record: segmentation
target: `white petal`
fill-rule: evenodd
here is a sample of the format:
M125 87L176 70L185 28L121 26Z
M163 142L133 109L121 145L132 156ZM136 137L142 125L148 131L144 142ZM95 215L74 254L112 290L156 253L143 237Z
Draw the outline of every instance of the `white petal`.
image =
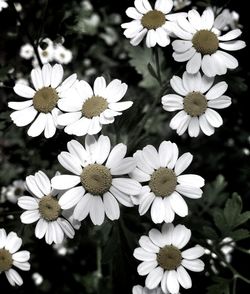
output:
M71 154L77 158L82 166L86 166L86 165L88 162L88 154L84 147L79 142L75 140L72 140L67 143L67 148L70 153Z
M223 95L226 91L228 87L228 84L225 82L220 82L215 85L207 92L206 97L209 101L210 100L218 98Z
M58 160L63 167L73 173L77 175L80 175L82 172L82 168L76 157L71 154L67 152L61 152L58 156Z
M213 60L210 55L204 55L202 59L202 64L201 66L202 70L206 76L207 75L209 77L214 77L216 74L215 70L216 70L214 65Z
M214 54L218 55L216 56L221 59L221 62L223 62L227 68L232 69L234 69L238 67L238 62L236 58L229 54L223 51L219 50Z
M13 261L13 265L18 268L24 271L29 271L31 266L30 267L30 263L26 262L23 262Z
M242 34L242 31L239 29L235 29L231 31L230 31L224 35L218 37L219 41L230 41L237 38L238 37Z
M145 161L143 154L144 153L140 150L139 150L135 152L133 156L134 157L138 168L144 172L150 175L154 172L154 169L149 165Z
M156 259L156 255L155 253L149 252L140 247L134 250L133 256L137 259L141 261L155 261Z
M173 49L174 51L179 52L179 53L184 52L190 49L193 45L191 41L179 40L174 40L172 43Z
M31 71L31 79L34 86L36 90L38 90L44 87L42 75L42 72L40 68L36 68Z
M172 150L173 152L172 145L173 143L169 142L171 141L164 141L160 144L159 149L159 155L160 163L161 167L166 167L169 163L171 161L172 155Z
M187 152L188 153L184 153L181 157L180 156L175 165L175 170L174 168L175 173L177 176L181 174L182 172L186 170L191 163L193 159L193 155L191 153Z
M56 131L56 127L55 122L52 115L50 114L52 113L47 113L46 116L46 124L44 133L45 137L45 138L49 138L53 137Z
M21 214L20 219L21 217L21 222L25 224L30 224L37 221L40 217L40 215L38 210L31 210L29 211L25 211L25 212Z
M185 267L179 266L177 269L177 275L179 283L180 283L183 288L188 289L192 287L192 281L188 273L184 268Z
M151 7L150 9L150 4L148 3L149 4L145 7L144 3L148 1L146 0L147 1L143 0L135 0L134 3L135 6L138 11L143 14L148 12L148 11L153 9Z
M201 93L205 93L213 84L214 80L214 77L210 77L210 78L205 75L203 75L201 79L200 91Z
M111 151L110 153L107 161L106 164L107 167L110 168L117 166L118 163L125 157L127 150L127 146L125 144L121 143L120 143L114 147Z
M220 127L223 123L222 117L215 111L212 109L208 108L205 113L205 116L209 123L211 125L216 128Z
M173 5L173 1L167 0L156 0L155 5L155 9L160 11L164 13L165 14L169 13L172 9Z
M153 269L148 275L145 281L145 284L147 288L152 289L156 288L159 284L163 276L163 268L159 267Z
M171 86L175 92L183 96L185 96L189 93L188 92L184 87L182 81L182 79L181 78L177 76L173 76L170 81Z
M60 126L66 126L80 119L82 115L82 113L80 112L73 112L71 113L65 113L63 114L58 116L57 121Z
M190 33L195 34L196 32L196 30L190 23L187 19L188 18L183 17L179 17L178 19L177 17L177 21L178 25L182 28L181 29Z
M7 236L5 229L0 229L0 248L1 250L4 246L5 247Z
M99 77L95 79L93 89L94 87L94 94L96 95L100 95L100 97L103 93L106 87L106 82L104 78L105 77Z
M19 198L18 199L18 204L21 208L25 209L30 210L38 209L38 203L33 197L27 196L23 196Z
M196 52L193 56L188 62L186 66L186 68L187 72L191 74L195 74L200 70L202 57L201 54L202 53Z
M210 125L206 118L205 114L204 114L199 117L199 121L200 127L204 134L208 135L206 136L210 136L215 133L214 127Z
M171 119L170 123L170 127L175 130L176 129L180 126L181 123L182 125L183 120L186 120L188 116L186 112L183 110L179 112Z
M199 188L203 187L205 183L204 179L200 176L193 174L185 174L187 175L182 175L178 176L177 180L178 182L179 183L183 185L192 186Z
M179 288L180 288L177 276L177 272L174 270L172 270L168 272L167 279L167 287L170 293L177 294L179 293Z
M171 245L172 243L172 236L174 228L173 224L171 223L167 224L163 224L161 231L162 233L163 242L165 245L163 246L167 245Z
M87 135L85 138L85 148L89 155L88 157L90 157L91 163L94 163L96 161L96 157L97 153L96 151L98 151L98 144L94 136L90 135Z
M181 249L189 242L191 235L191 230L187 229L184 225L178 225L174 228L172 236L172 244L178 248Z
M201 197L203 192L202 191L200 188L198 188L190 186L181 185L177 185L176 187L176 191L185 196L192 199L197 199Z
M137 11L134 7L129 7L125 12L128 17L135 19L141 19L143 15Z
M132 179L126 178L114 178L112 181L112 186L113 186L122 192L129 195L136 195L140 193L142 187L141 186L138 182Z
M165 240L163 235L159 230L155 229L151 229L149 232L149 236L153 243L159 247L161 247L161 248L165 246L166 245Z
M74 237L75 233L75 232L73 228L69 222L69 221L66 220L62 218L58 218L58 220L57 221L63 231L67 237L68 237L72 239Z
M60 175L53 177L51 181L52 186L54 189L63 190L71 188L75 186L80 183L80 178L79 176L69 175Z
M195 47L192 47L186 51L182 53L178 53L174 52L173 55L173 59L174 57L175 61L179 62L183 62L188 60L192 58L196 52L197 51L193 48Z
M36 137L40 135L44 130L46 125L47 117L45 113L40 113L38 116L29 128L27 134L32 137Z
M169 22L167 23L170 30L179 38L185 40L191 41L193 36L192 34L182 29L177 23L173 22ZM168 14L168 18L169 20L169 16ZM187 49L186 53L188 51Z
M156 29L156 33L155 35L157 44L162 47L166 47L170 43L170 39L168 35L165 30L161 27L160 27Z
M188 215L188 209L187 205L185 201L180 195L179 193L175 192L173 192L169 198L170 203L173 210L176 214L182 217L184 217Z
M139 243L142 248L149 252L158 253L159 251L159 247L154 244L150 239L148 236L141 236L139 240Z
M189 136L192 137L197 137L199 134L200 129L199 124L199 118L197 117L192 117L189 123L188 130Z
M51 80L51 76L52 68L50 64L45 64L44 66L43 64L42 71L42 75L44 87L49 87L50 85Z
M136 168L131 172L130 171L129 176L139 182L145 182L150 180L150 176L146 173L137 168Z
M109 106L108 106L111 110L118 111L123 111L129 108L133 105L133 102L131 101L125 101L123 102L109 103Z
M169 94L162 97L161 101L163 105L163 109L169 111L174 111L183 109L183 97L180 96L175 94Z
M189 11L188 12L188 18L191 24L195 29L200 30L201 26L201 18L198 12L194 9L193 9Z
M130 157L128 157L118 162L120 163L116 166L111 168L110 173L111 171L111 175L123 175L128 174L134 170L136 166L136 164L134 158Z
M100 131L102 127L100 123L100 121L99 117L95 116L97 117L93 117L90 121L90 122L87 133L90 135L94 135L100 132Z
M65 192L60 198L58 203L62 208L63 209L68 209L76 205L81 199L85 193L85 189L81 186L77 187L75 187Z
M155 193L147 193L147 195L146 193L141 201L140 200L139 207L139 213L140 215L144 215L147 212L153 201L156 197L154 194Z
M146 28L144 29L139 33L132 39L131 40L130 42L132 46L137 46L142 40L146 34L148 30Z
M204 29L211 30L212 26L213 28L214 22L214 13L212 9L213 8L208 7L203 13L201 17L201 29Z
M114 220L119 219L120 215L120 209L116 199L114 197L110 192L108 192L103 195L103 200L105 212L107 216L110 220Z
M242 49L246 47L246 43L245 42L240 40L235 40L237 41L220 42L219 45L220 48L226 50L230 51L234 51Z
M23 283L23 281L21 277L16 270L12 269L10 269L6 272L6 276L11 285L14 286L15 284L19 286L21 286Z
M18 95L25 98L33 98L33 97L36 93L36 91L30 87L22 84L16 84L13 89L14 89L14 92Z
M64 237L64 233L62 229L58 223L57 221L52 221L51 224L51 228L53 231L53 239L55 244L61 244L63 241Z
M39 198L43 197L44 195L37 185L36 181L34 176L31 175L31 176L26 177L26 184L29 191L33 194Z
M39 220L36 225L35 231L35 235L38 239L42 239L44 236L48 228L48 222L42 218L40 219Z
M155 147L151 145L147 145L147 146L143 148L142 153L143 151L143 156L148 165L155 169L161 168L160 167L160 162L158 153Z
M80 97L72 96L74 97L66 98L59 99L58 103L58 107L62 110L66 112L79 112L82 108L83 104L82 99L78 98Z
M55 64L52 69L51 76L51 87L53 88L57 88L60 83L61 83L63 76L63 69L62 65L58 64Z
M182 252L182 257L186 259L191 260L196 259L202 256L203 254L204 256L204 248L199 245L198 245L194 247L193 247Z
M162 223L164 221L165 213L165 207L163 201L164 200L160 197L156 197L153 202L151 208L151 217L153 222L156 223Z
M73 217L79 221L81 221L86 218L89 213L91 205L91 201L93 197L91 194L87 193L82 198L77 204L74 210Z
M130 196L125 193L122 192L116 188L112 186L111 186L109 191L110 191L115 198L123 205L127 207L132 207L133 205L132 201L131 200Z
M78 136L82 136L86 135L87 132L89 128L91 120L84 117L80 118L82 119L76 121L69 125L64 129L65 132L70 135L74 134Z
M15 110L20 110L30 107L33 103L33 101L31 100L26 100L28 101L20 102L10 102L8 103L8 107Z
M77 79L77 75L75 74L70 75L67 79L66 78L63 82L58 88L57 86L57 92L61 95L64 93L62 92L69 90L73 85L76 81Z
M182 265L186 268L190 270L195 272L199 272L204 270L204 265L203 261L202 261L199 259L193 260L189 260L183 259L182 261Z
M41 191L42 191L44 195L48 195L51 191L51 184L49 179L45 173L41 171L37 171L39 172L35 173L35 180L37 184L37 185Z
M10 116L15 125L19 126L20 127L25 126L32 122L36 116L37 115L37 111L35 110L33 106L26 108L22 110L16 111L12 113L11 114Z
M101 225L103 222L105 217L104 206L102 199L100 196L93 196L91 200L90 211L90 217L94 225Z
M170 223L173 222L175 215L175 213L171 206L170 202L169 197L165 197L163 200L165 209L165 215L164 220L166 223Z
M179 125L177 129L176 130L177 134L180 136L184 134L188 127L191 120L191 116L187 115L188 116L185 116L181 123Z
M154 29L152 29L148 31L146 38L146 46L149 48L154 47L156 44L156 33Z
M18 237L16 233L12 232L10 232L7 237L6 240L5 249L7 250L12 254L18 251L22 244L22 239Z
M132 290L132 294L143 294L143 287L139 285L137 285L133 287Z
M158 264L156 260L152 261L145 261L139 264L139 266L137 268L138 274L142 276L146 275L150 272L155 268L156 268Z
M25 250L24 250L13 254L12 256L13 260L17 261L18 262L25 262L29 260L30 258L30 252Z
M169 169L173 169L175 165L179 155L179 151L177 145L174 143L172 143L172 153L169 163L168 162L167 166Z
M224 96L222 96L216 99L208 101L208 106L212 108L219 109L221 109L229 107L231 105L232 101L230 97L226 96L222 95Z

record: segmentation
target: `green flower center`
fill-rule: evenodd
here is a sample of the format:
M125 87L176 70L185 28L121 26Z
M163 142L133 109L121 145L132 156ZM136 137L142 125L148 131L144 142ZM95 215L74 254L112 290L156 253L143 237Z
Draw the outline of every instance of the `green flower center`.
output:
M144 15L143 16L141 20L141 23L143 27L148 29L148 30L152 29L156 29L160 27L165 24L166 21L164 13L160 12L162 11L155 10L151 10Z
M58 201L55 197L48 195L49 196L44 196L39 202L39 211L41 215L45 220L50 221L55 221L59 216L61 212L61 208L59 204L58 205Z
M12 267L13 261L12 256L8 250L4 249L0 249L0 274L3 271L7 271Z
M185 97L184 98L184 103L183 101L184 107L184 109L186 113L193 117L199 116L205 112L207 108L207 100L205 96L199 92L191 92Z
M54 89L50 87L45 87L37 91L33 98L33 104L35 109L39 112L48 113L54 109L57 104L59 97L55 89Z
M208 30L201 30L197 32L196 33L193 37L192 41L193 45L197 52L199 52L203 55L210 54L210 55L216 52L219 46L219 41L216 35L212 32Z
M110 172L108 168L102 165L98 164L90 164L84 168L80 177L81 177L81 182L86 191L89 192L94 195L101 195L105 193L110 189L112 182L112 177Z
M84 103L82 107L82 115L88 118L93 118L94 116L98 116L104 111L108 108L108 103L106 99L100 96L92 96L91 98L87 99Z
M156 196L161 197L166 197L171 195L175 190L177 183L177 178L173 170L166 168L161 167L152 174L149 182L149 186L152 191Z
M168 245L160 249L159 253L157 255L157 261L160 266L165 270L171 271L169 270L174 270L181 265L182 258L181 253L181 251L176 247L171 245L171 246Z

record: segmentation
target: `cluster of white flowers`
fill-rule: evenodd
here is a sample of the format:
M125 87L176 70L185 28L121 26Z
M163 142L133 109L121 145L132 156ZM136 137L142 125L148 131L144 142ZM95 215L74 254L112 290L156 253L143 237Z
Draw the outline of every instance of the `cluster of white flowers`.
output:
M191 238L191 231L182 225L172 225L176 214L181 217L188 216L188 206L183 197L197 199L201 197L205 179L195 174L183 174L193 160L193 156L188 152L180 156L177 145L169 141L163 141L157 150L154 146L148 145L134 153L132 157L126 157L127 146L121 143L111 147L109 136L97 135L105 125L114 123L115 117L119 116L133 105L133 101L122 101L127 91L128 85L115 78L108 85L103 77L97 77L92 86L84 80L78 80L77 75L73 74L63 81L63 68L59 63L52 66L48 63L56 56L49 51L54 46L48 42L47 56L41 54L43 65L42 69L37 67L31 71L31 78L34 88L18 82L14 87L15 93L26 100L22 102L9 102L9 107L14 110L10 116L15 125L21 127L31 124L27 135L35 137L43 133L46 138L53 137L57 129L63 129L68 135L85 136L84 146L76 140L70 140L67 144L67 150L58 154L58 161L70 174L57 174L50 180L44 172L40 171L26 178L25 187L29 194L18 198L18 205L26 211L21 214L21 223L28 224L36 222L35 236L40 239L45 238L46 243L62 244L66 237L73 238L82 221L89 216L94 225L101 225L106 217L112 221L120 218L120 205L131 207L138 204L139 215L144 215L150 208L152 221L156 224L162 224L161 230L151 229L148 236L142 236L139 241L140 247L134 250L134 257L142 262L138 267L138 275L147 276L145 282L146 289L138 285L133 288L133 294L155 293L178 294L181 286L186 289L191 288L192 282L187 269L198 273L204 269L204 264L199 258L204 254L204 250L200 245L182 251ZM172 37L177 38L172 44L174 52L173 57L178 62L188 61L182 77L173 76L169 83L176 94L169 94L162 97L163 108L167 111L180 110L170 122L170 127L181 135L187 130L191 137L197 137L200 131L209 136L213 134L215 128L222 126L222 118L214 109L227 108L231 103L231 98L225 95L228 86L224 81L214 84L214 77L238 66L237 59L225 52L245 48L245 42L234 40L242 34L238 28L223 35L216 25L216 21L212 8L207 8L201 15L195 10L191 10L187 13L171 13L173 6L173 0L156 0L154 10L148 0L134 0L135 7L129 7L125 13L134 20L121 26L125 29L124 34L134 46L138 45L146 35L146 47L163 46L170 44ZM29 270L29 253L14 253L21 247L21 239L11 232L7 238L5 230L0 230L0 272L4 271L11 284L22 284L21 277L11 268L13 264L23 270ZM35 54L29 50L29 44L22 48L22 57L33 58Z
M72 54L71 50L66 49L62 44L56 43L51 40L52 39L46 38L41 42L45 45L44 49L39 46L38 47L38 53L41 60L42 64L45 64L53 61L57 62L61 64L67 64L71 62L72 60ZM36 56L34 50L33 46L28 43L20 47L20 56L25 59L28 60L32 59L32 63L34 67L38 67L38 61Z
M23 193L25 190L25 182L22 180L15 180L12 184L6 187L2 187L1 192L1 198L0 202L5 202L6 200L12 203L17 203L19 197L23 195Z

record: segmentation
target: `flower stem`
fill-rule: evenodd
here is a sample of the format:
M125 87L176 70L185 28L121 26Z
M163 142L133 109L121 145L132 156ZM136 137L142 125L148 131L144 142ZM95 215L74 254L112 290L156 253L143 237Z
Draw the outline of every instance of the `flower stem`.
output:
M155 47L154 48L155 62L157 74L159 84L160 84L161 87L162 85L161 69L161 68L159 60L159 55L158 48L157 46Z
M27 28L27 25L25 25L23 20L20 15L16 9L15 5L14 4L13 0L9 0L9 4L14 13L15 13L17 21L20 23L20 26L23 32L27 37L30 43L34 49L34 52L38 61L39 66L42 67L43 65L40 58L38 50L38 46L30 34Z

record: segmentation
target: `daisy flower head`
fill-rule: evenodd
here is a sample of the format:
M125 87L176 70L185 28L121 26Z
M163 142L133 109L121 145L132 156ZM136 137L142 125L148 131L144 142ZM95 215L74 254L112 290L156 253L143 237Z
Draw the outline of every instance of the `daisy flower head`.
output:
M22 244L22 239L18 237L15 232L6 233L5 229L1 228L0 231L0 273L5 272L6 277L11 285L13 286L17 285L20 286L23 284L23 280L17 271L12 267L15 267L21 270L26 271L30 271L30 265L28 261L30 258L30 254L27 250L18 251Z
M246 46L245 42L240 40L234 40L242 34L240 29L233 30L223 35L219 35L221 33L215 26L214 12L211 8L207 8L201 15L194 9L189 11L187 18L182 17L177 19L177 23L172 23L172 30L179 40L175 40L172 44L174 50L173 57L177 62L187 62L186 67L187 72L193 74L197 73L201 68L205 75L209 77L226 74L227 69L234 69L238 67L238 62L236 58L226 52L227 51L234 51L242 49Z
M168 293L175 294L179 293L180 285L186 289L192 288L192 280L186 269L196 272L204 271L204 263L199 258L204 254L204 250L201 246L197 245L189 249L182 251L182 250L190 240L191 235L191 231L183 225L178 225L175 227L171 224L164 224L160 231L156 229L151 229L149 232L149 236L142 236L139 241L140 246L134 250L134 257L142 262L137 269L140 276L147 276L145 282L145 286L150 289L154 289L160 284L162 290L165 294Z
M132 290L132 294L163 294L163 293L160 287L158 287L156 288L151 290L146 287L142 287L141 285L137 285L135 286L134 286ZM169 293L168 291L167 293Z
M188 216L188 208L185 201L181 195L194 199L200 198L202 195L202 191L200 188L204 186L204 179L198 175L192 174L182 174L192 162L193 156L188 152L179 157L179 151L177 145L169 141L164 141L160 144L158 152L153 145L148 145L141 150L135 151L134 158L136 162L136 169L130 173L130 177L144 184L140 193L137 197L132 197L133 203L139 205L139 214L143 215L148 211L151 205L151 218L154 223L160 223L164 222L169 223L173 221L176 214L182 217Z
M38 137L43 131L45 137L49 138L53 137L58 126L57 121L57 117L60 112L57 106L58 101L60 100L75 82L77 78L76 74L73 74L62 83L63 75L63 67L57 63L53 67L49 64L44 64L42 70L38 68L31 70L31 78L34 88L19 83L14 86L14 90L16 94L26 99L26 101L20 102L9 102L8 105L10 108L16 110L9 115L16 126L22 127L32 123L28 130L28 135L32 137Z
M213 134L216 128L220 127L224 123L220 115L215 109L222 109L231 105L231 98L225 95L224 94L228 87L227 83L223 81L213 85L214 81L214 78L210 78L204 75L202 77L199 72L196 74L188 74L186 71L181 78L174 75L170 81L172 87L176 94L169 94L162 97L162 101L163 109L167 111L173 111L180 110L172 119L170 122L170 127L175 130L176 130L178 135L182 135L188 128L188 133L190 137L197 137L201 130L205 135L209 136Z
M64 47L63 45L59 44L57 44L54 49L54 60L59 63L62 64L67 64L71 62L72 58L72 52Z
M63 210L59 202L59 191L54 190L51 186L51 182L45 173L39 170L35 175L31 175L26 178L26 185L27 189L32 196L23 196L18 199L18 205L27 211L22 213L21 217L21 222L25 224L29 224L37 222L35 230L35 235L38 239L42 239L45 236L46 243L50 244L54 243L59 244L63 242L65 234L68 238L73 238L75 233L71 223L63 216Z
M22 46L21 45L20 52L20 56L25 59L27 59L27 60L32 58L34 55L34 50L33 46L27 43L28 44L26 44Z
M75 140L71 140L67 145L68 152L61 152L58 157L60 164L74 175L63 175L55 176L52 180L52 185L55 189L62 190L69 189L60 198L59 203L63 209L69 209L75 206L73 217L80 221L86 218L89 213L92 223L98 226L102 224L106 215L110 220L117 220L120 216L120 210L118 202L125 206L130 207L133 205L130 195L135 195L140 193L141 188L141 184L137 181L128 177L127 174L131 172L135 167L135 160L131 157L125 157L127 150L127 146L121 143L115 146L111 149L110 139L106 136L101 135L98 139L88 134L85 138L85 147Z
M126 11L127 16L133 19L133 20L127 23L124 23L121 25L124 30L125 28L124 34L130 41L131 45L136 46L142 41L146 35L146 46L149 48L153 47L157 44L162 47L166 47L170 42L169 36L171 33L168 26L171 21L175 21L180 16L186 15L186 13L169 14L173 7L173 0L156 0L154 7L154 10L148 0L134 0L134 7L129 7Z
M58 124L62 126L66 126L64 130L67 134L79 136L83 136L87 134L92 135L99 133L102 129L102 125L110 124L114 122L115 117L121 115L123 111L131 107L133 103L132 101L127 101L119 102L124 96L128 87L126 83L122 83L120 80L116 79L112 81L107 85L104 77L99 77L95 79L93 89L86 81L82 80L77 82L63 99L58 100L58 104L59 108L66 113L62 114L58 117Z

